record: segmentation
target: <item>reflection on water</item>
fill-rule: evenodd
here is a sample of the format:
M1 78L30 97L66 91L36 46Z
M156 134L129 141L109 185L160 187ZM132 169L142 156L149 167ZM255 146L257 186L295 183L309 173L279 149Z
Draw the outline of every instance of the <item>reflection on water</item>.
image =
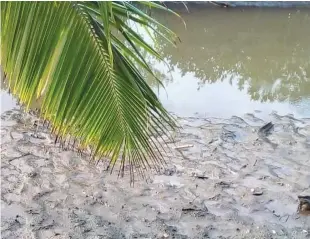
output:
M162 13L155 13L154 15L178 34L182 41L176 49L159 38L160 43L158 49L164 56L171 67L170 73L163 65L156 64L155 68L167 76L164 80L168 97L164 91L160 91L160 96L164 104L171 110L182 115L192 115L197 112L203 115L219 117L228 117L232 115L239 115L256 110L260 110L267 114L274 110L283 114L292 113L298 116L310 116L310 9L301 10L291 9L229 9L207 8L205 9L192 9L188 14L185 10L181 14L187 25L187 30L178 18Z
M4 90L1 89L0 94L0 99L1 103L0 114L1 114L6 111L9 110L13 109L16 105L17 103L15 99Z

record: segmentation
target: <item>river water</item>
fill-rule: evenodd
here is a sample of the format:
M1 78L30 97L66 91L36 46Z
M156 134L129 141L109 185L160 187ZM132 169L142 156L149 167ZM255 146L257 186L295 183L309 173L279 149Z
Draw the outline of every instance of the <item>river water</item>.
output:
M241 9L203 8L202 6L190 7L189 12L182 6L177 10L186 23L186 28L180 19L170 14L154 12L154 17L158 19L165 25L177 33L181 40L176 47L158 38L159 43L157 49L164 57L169 66L162 63L155 62L151 63L165 85L165 89L154 87L163 103L168 110L182 116L222 117L241 116L246 113L260 112L262 118L266 118L273 110L280 114L293 114L297 117L310 117L310 9ZM16 103L9 95L1 90L1 112L11 109Z
M186 30L180 19L169 14L158 13L154 14L165 25L176 32L182 41L175 47L161 40L158 49L165 58L170 67L170 71L162 64L155 64L155 68L161 73L166 90L159 90L159 95L166 108L182 116L191 116L197 114L201 116L224 117L229 117L233 115L241 116L246 113L261 111L261 116L266 118L273 110L281 114L293 114L297 117L310 117L310 9L238 9L204 8L198 8L190 8L188 13L184 8L178 11L186 23Z

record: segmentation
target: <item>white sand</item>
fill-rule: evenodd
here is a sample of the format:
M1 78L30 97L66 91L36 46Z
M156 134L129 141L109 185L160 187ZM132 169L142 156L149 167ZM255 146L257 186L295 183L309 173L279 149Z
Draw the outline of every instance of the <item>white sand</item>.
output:
M1 202L2 238L157 238L310 238L310 217L297 215L298 195L310 195L310 119L297 120L290 116L281 117L275 114L271 116L275 127L274 132L269 136L269 140L278 146L274 148L266 141L258 138L256 130L265 123L250 113L242 118L233 117L229 120L188 118L179 120L183 128L176 138L176 145L193 145L193 147L173 151L167 169L158 174L152 173L149 182L142 181L136 182L134 187L129 186L129 176L117 180L117 172L111 175L105 171L102 163L97 166L89 164L86 158L82 158L72 151L64 151L55 145L47 132L41 129L36 134L32 116L22 114L17 110L2 114L1 141ZM252 188L261 196L254 196Z

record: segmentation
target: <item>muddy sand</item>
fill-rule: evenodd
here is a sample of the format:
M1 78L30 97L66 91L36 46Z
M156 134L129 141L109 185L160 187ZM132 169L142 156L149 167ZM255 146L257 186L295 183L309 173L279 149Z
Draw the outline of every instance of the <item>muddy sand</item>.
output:
M310 195L310 119L295 119L292 115L280 116L275 113L269 115L275 127L267 138L258 136L258 129L267 123L260 118L258 113L224 119L179 118L179 123L183 127L176 137L176 145L170 144L172 151L169 164L161 173L150 173L149 181L141 180L130 188L128 175L117 180L117 172L111 175L106 171L103 163L97 166L90 164L87 158L79 156L76 152L60 150L46 130L32 126L35 118L18 110L12 110L1 115L1 224L2 238L90 238L177 238L310 238L310 216L297 214L298 195ZM174 149L175 145L179 146L193 146Z

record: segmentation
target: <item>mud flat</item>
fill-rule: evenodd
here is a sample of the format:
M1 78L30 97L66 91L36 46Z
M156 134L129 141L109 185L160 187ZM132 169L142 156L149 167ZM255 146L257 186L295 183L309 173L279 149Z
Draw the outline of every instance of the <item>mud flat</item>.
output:
M310 195L310 119L295 119L292 115L280 116L275 113L270 116L275 127L268 137L257 136L259 128L267 123L260 119L258 112L228 119L178 118L182 128L175 138L175 144L169 144L172 150L168 166L159 173L150 172L148 181L140 180L130 187L128 176L117 180L117 172L111 175L105 171L105 164L91 165L87 159L70 150L61 150L54 142L46 130L32 126L35 118L18 110L12 110L1 115L1 224L2 238L116 238L241 238L310 238L310 216L304 216L297 213L298 195Z

